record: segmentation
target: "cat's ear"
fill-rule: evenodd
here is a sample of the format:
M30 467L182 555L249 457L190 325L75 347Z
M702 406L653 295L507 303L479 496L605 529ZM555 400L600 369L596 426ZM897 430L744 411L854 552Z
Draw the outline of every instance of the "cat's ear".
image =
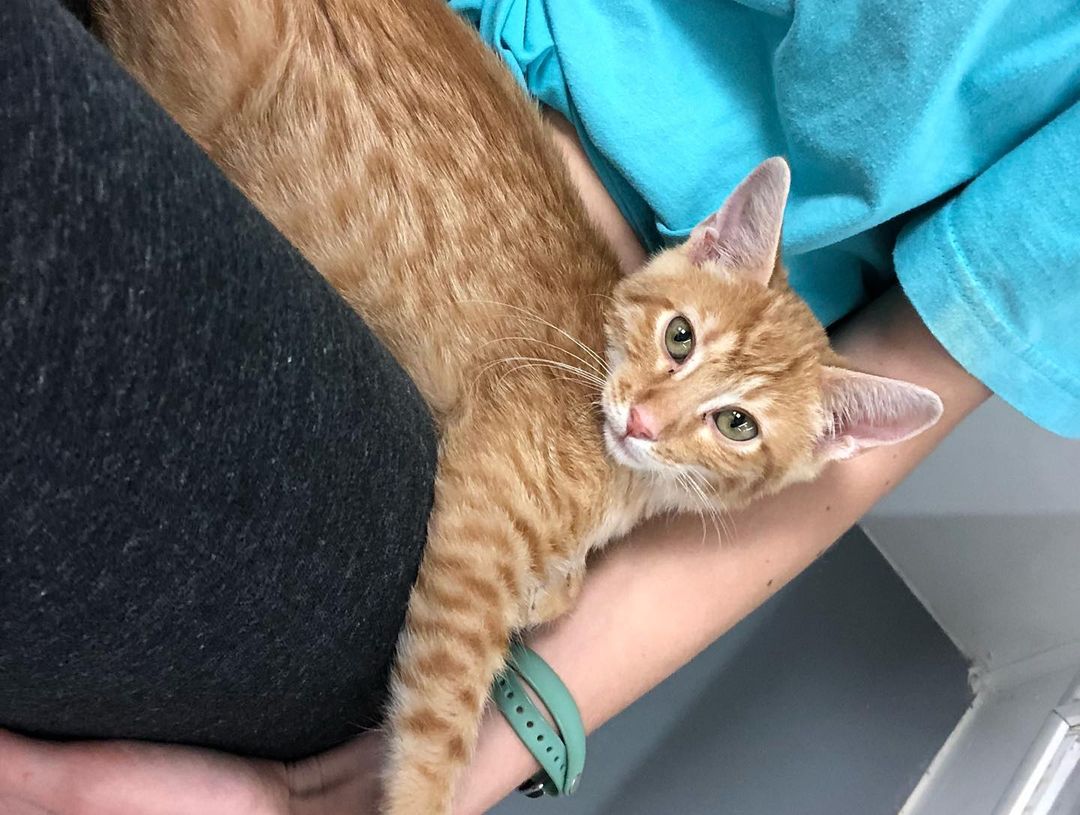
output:
M815 453L826 460L848 459L870 448L897 443L913 437L935 424L942 415L943 405L936 393L908 382L827 366L822 372L825 416L825 422Z
M715 262L756 282L767 286L776 266L784 211L790 185L790 170L784 158L774 157L766 160L748 175L730 195L720 209L695 227L685 245L688 255L693 262L699 265Z

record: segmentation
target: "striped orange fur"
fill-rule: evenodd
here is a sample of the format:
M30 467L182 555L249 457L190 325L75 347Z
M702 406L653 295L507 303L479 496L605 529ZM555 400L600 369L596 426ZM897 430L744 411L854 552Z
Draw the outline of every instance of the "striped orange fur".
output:
M447 814L460 772L470 759L490 682L503 663L509 635L564 612L580 587L586 556L654 513L677 509L713 515L818 472L827 461L913 434L936 418L936 398L921 389L846 372L810 311L787 287L776 253L788 175L776 161L765 167L685 247L660 254L642 271L621 280L615 257L588 218L539 116L500 63L439 0L96 0L97 23L114 54L373 328L419 386L441 429L440 460L429 539L399 644L388 721L390 748L383 807L387 815ZM752 410L761 434L748 442L733 442L718 432L716 409L731 404ZM685 364L673 364L662 335L674 314L691 320L698 345ZM647 416L653 439L631 438L627 415Z

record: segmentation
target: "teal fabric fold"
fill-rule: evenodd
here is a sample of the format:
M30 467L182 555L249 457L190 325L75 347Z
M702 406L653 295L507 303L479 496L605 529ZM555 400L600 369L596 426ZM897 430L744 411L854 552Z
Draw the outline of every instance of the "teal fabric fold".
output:
M1071 0L957 0L948 3L902 0L454 0L534 97L570 118L605 185L648 249L678 242L720 203L753 166L770 155L785 155L792 165L793 181L783 236L792 282L824 323L831 324L862 304L900 273L901 282L934 333L958 360L1026 414L1061 433L1080 436L1080 426L1068 420L1080 376L1080 348L1065 338L1063 315L1080 312L1073 247L1080 196L1080 128L1071 109L1080 98L1080 3ZM964 326L959 314L980 315L981 333ZM1068 145L1074 159L1061 158Z
M899 236L895 254L897 275L908 296L932 332L967 370L1031 419L1060 434L1080 438L1080 194L1080 174L1076 170L1080 149L1080 107L1078 103L996 163L946 204L913 221Z

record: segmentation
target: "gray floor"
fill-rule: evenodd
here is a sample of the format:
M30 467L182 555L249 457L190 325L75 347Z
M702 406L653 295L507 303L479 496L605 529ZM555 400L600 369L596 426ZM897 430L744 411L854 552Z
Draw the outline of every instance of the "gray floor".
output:
M967 663L865 536L855 529L811 569L686 668L589 739L589 760L581 790L574 799L532 801L516 795L492 811L498 815L660 814L706 815L895 815L968 704Z

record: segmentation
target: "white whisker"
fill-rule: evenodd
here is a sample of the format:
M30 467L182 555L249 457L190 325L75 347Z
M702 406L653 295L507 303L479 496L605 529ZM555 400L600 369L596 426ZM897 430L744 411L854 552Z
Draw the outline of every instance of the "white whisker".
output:
M562 346L533 337L525 336L510 336L488 340L480 344L480 348L496 343L510 341L519 341L534 342L556 350L566 354L579 362L586 367L589 371L594 373L601 377L606 376L609 372L605 370L598 369L593 361L578 356Z
M502 375L497 382L496 386L500 385L505 378L517 370L535 367L545 367L565 371L572 374L580 381L594 387L603 388L606 383L595 375L569 364L538 357L511 356L494 361L485 366L477 375L478 379L488 370L498 364L517 361L525 364L513 367Z
M709 486L702 475L688 468L685 473L694 490L708 511L718 538L718 542L723 542L727 533L727 525L713 502L709 501L705 491Z
M700 494L690 480L687 474L681 471L676 471L677 478L682 485L703 504L703 510L699 510L697 513L701 522L702 530L701 546L704 547L707 537L708 529L704 509L707 509Z
M581 349L596 360L604 371L610 374L606 361L592 349L566 331L527 309L516 305L489 300L476 300L460 301L483 304L496 305L511 309L553 329L574 343Z
M606 384L604 380L594 373L570 364L541 357L515 356L510 356L497 360L494 364L501 362L525 362L536 363L560 369L578 375L582 380L602 388Z

